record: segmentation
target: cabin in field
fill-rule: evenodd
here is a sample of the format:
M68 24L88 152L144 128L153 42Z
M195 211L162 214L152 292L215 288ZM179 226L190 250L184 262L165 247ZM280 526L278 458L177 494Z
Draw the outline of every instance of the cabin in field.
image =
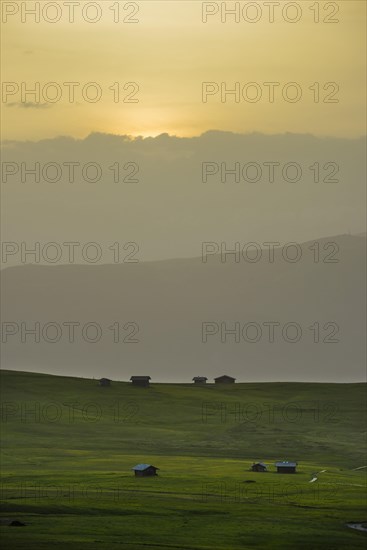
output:
M276 462L275 465L277 469L277 473L283 473L287 474L292 473L296 473L296 471L297 463L295 462L281 461L283 462Z
M111 384L111 380L107 378L101 378L99 381L99 385L102 387L109 387Z
M257 462L259 463L253 463L251 467L251 471L258 472L266 472L267 470L267 466L263 463L261 462Z
M235 383L235 381L236 379L230 376L226 375L222 375L214 379L216 385L217 384L222 384Z
M197 376L192 379L195 385L196 384L206 384L207 380L207 377Z
M139 464L132 468L134 472L136 477L154 476L157 475L156 471L160 469L150 464Z
M150 382L151 378L150 376L131 376L130 381L131 379L132 385L136 386L145 387L149 387Z

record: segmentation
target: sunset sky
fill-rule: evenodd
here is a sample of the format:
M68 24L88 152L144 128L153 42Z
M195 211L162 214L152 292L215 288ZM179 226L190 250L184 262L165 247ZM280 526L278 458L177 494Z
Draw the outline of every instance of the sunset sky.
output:
M141 345L129 349L112 346L105 340L97 353L82 340L75 346L61 343L57 353L48 345L23 346L16 339L3 356L6 368L95 376L101 376L101 364L112 379L124 379L132 373L150 374L156 380L186 381L198 373L220 375L225 364L238 380L360 381L365 370L362 340L366 334L363 301L366 187L365 30L366 2L358 1L279 0L270 4L274 9L274 22L269 22L268 2L209 2L182 0L130 2L78 0L44 2L0 2L2 10L2 175L1 195L2 265L7 278L4 307L7 320L98 319L111 328L113 320L136 320L144 334ZM322 326L335 321L343 333L340 347L321 346L307 339L299 346L261 344L257 347L223 346L220 338L214 347L202 346L201 321L240 320L298 321L308 336L316 320ZM301 251L300 261L285 261L283 252L290 245ZM250 246L260 250L259 258L249 260L236 252ZM219 10L241 7L239 23ZM278 250L276 263L266 257L268 244ZM39 22L24 9L41 9ZM202 259L207 246L214 251L208 263ZM75 7L75 23L69 21L69 4ZM202 7L215 12L202 21ZM81 18L82 9L86 17L99 19L94 25ZM98 250L92 259L85 250ZM123 18L137 19L136 23L122 22ZM339 254L329 262L329 251ZM203 102L203 82L207 93Z
M302 1L302 17L298 23L291 24L282 20L281 12L275 10L275 22L270 24L264 3L260 2L262 17L257 23L220 21L220 14L209 17L206 24L202 22L202 3L198 1L155 2L151 1L139 2L138 23L114 23L109 1L101 2L102 16L99 22L91 24L81 20L80 8L75 10L75 23L68 23L68 11L64 5L61 20L53 24L43 21L35 23L30 15L22 24L20 11L3 23L2 54L8 58L2 76L4 82L26 82L31 89L36 83L56 82L62 86L63 96L59 102L49 105L30 96L22 104L20 92L4 98L2 140L35 140L65 135L82 138L95 131L108 133L153 136L166 132L181 136L199 135L210 129L226 130L243 133L256 131L269 134L286 132L309 133L321 136L358 137L365 134L364 100L365 96L364 74L365 2L348 0L337 3L339 24L313 23L312 2ZM202 81L224 83L231 89L237 81L241 86L252 81L260 84L264 95L257 104L243 101L236 103L231 95L225 103L221 102L219 93L202 103ZM119 81L121 89L126 82L136 82L139 86L138 103L113 103L113 93L108 87ZM320 83L321 94L332 92L332 88L321 90L326 82L339 83L338 103L315 103L309 87L316 82ZM88 103L81 97L80 88L88 82L98 82L104 94L98 104ZM298 82L304 95L298 103L285 103L280 91L287 82ZM274 103L269 103L263 82L279 82ZM67 90L63 82L80 82L74 104L69 103ZM324 10L326 2L320 2L320 18L332 12ZM132 12L134 7L121 11L121 18ZM55 16L50 8L49 17Z

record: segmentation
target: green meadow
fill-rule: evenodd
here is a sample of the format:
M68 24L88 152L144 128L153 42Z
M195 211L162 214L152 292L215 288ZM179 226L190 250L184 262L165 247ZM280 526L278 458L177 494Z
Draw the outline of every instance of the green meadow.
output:
M1 403L1 542L4 549L28 549L109 550L120 547L125 550L150 549L214 550L248 549L357 549L366 547L366 532L348 528L347 523L367 524L365 451L366 433L366 389L364 384L257 383L229 385L152 384L150 388L136 388L125 382L112 382L111 387L100 387L96 380L11 371L3 371ZM131 468L138 463L149 463L159 468L157 477L135 478ZM297 461L297 474L277 474L274 463L279 460ZM255 473L249 469L255 460L268 464L267 473ZM26 525L9 527L13 519Z

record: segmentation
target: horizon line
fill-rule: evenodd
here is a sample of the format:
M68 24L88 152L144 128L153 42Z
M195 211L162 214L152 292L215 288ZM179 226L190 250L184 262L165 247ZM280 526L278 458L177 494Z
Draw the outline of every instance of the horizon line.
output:
M338 382L332 381L328 382L291 380L265 381L251 381L239 382L235 379L234 385L245 384L318 384L367 384L367 380L363 380L355 382ZM101 379L96 377L76 376L44 372L28 371L6 368L7 369L0 368L0 373L3 372L5 373L14 372L25 374L60 377L84 380L94 380L98 381ZM150 385L160 384L175 385L186 385L195 386L192 381L188 382L150 382ZM128 385L132 386L132 383L128 380L113 380L111 377L110 382L129 384ZM202 385L199 384L195 385L201 387L210 385L219 386L213 382L210 382ZM108 378L105 376L101 376L101 378ZM227 383L222 385L228 387ZM222 377L226 375L218 375ZM131 375L134 376L141 376L139 375Z
M291 136L298 136L309 137L317 139L329 139L355 141L363 139L367 139L367 133L354 136L336 136L324 134L319 135L306 132L291 132L287 131L274 133L266 133L262 131L246 131L242 132L212 128L201 132L197 134L187 135L170 134L169 132L163 131L158 134L153 135L116 133L100 131L90 131L82 137L78 137L71 135L59 134L52 137L45 137L38 139L0 139L0 145L19 143L39 143L44 141L48 141L60 139L70 139L76 141L84 141L93 136L110 136L118 138L126 138L131 142L137 141L138 142L149 140L153 140L164 137L171 139L196 139L212 133L223 134L230 134L236 136L261 136L268 137Z

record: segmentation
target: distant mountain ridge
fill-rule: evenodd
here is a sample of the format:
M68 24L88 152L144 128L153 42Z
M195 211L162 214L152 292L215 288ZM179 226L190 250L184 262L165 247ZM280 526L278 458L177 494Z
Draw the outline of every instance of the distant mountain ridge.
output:
M210 256L206 264L199 258L157 261L116 265L64 265L52 266L26 265L6 268L2 272L2 321L18 323L20 331L2 345L2 367L6 368L67 375L88 376L128 379L130 375L149 374L156 381L190 381L194 375L203 375L211 379L222 374L229 374L242 381L285 381L354 382L363 381L365 376L365 256L366 238L357 236L339 235L302 244L302 258L296 263L285 262L280 249L275 251L274 262L263 261L235 263L229 255L224 264L218 255ZM20 324L23 320L30 329L36 321L43 326L49 322L69 324L63 331L60 341L51 344L41 337L40 343L31 343L31 334L22 344ZM80 337L81 326L91 322L97 323L102 328L102 337L98 343L88 343ZM298 324L302 331L301 339L293 343L284 339L282 331L287 323ZM338 263L324 263L323 245L336 243ZM67 341L70 322L79 322L74 343ZM225 329L233 330L235 323L240 323L241 334L238 342ZM309 249L315 242L321 252L320 261L315 263L314 250ZM113 343L116 332L116 322L120 323L120 343ZM274 342L269 341L269 324L274 323ZM252 341L256 336L256 326L262 327L259 341ZM243 339L242 328L249 327L248 340ZM203 323L208 323L205 328L207 343L203 342ZM289 340L295 337L290 326ZM121 336L130 341L122 343ZM91 326L90 337L94 334Z

